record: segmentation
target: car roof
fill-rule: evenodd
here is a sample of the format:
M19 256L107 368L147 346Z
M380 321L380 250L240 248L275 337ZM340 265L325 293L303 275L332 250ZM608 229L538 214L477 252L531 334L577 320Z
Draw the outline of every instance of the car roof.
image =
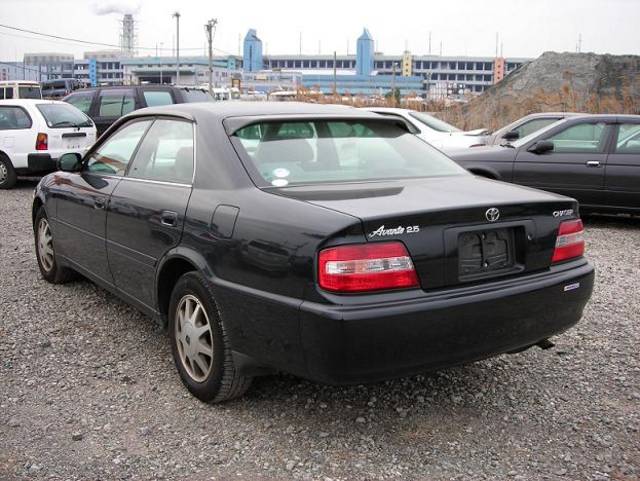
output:
M41 99L7 99L3 100L0 100L0 105L34 105L39 104L37 105L46 104L64 104L69 105L64 102L55 100Z
M176 104L157 107L152 107L141 109L129 114L129 116L142 115L177 115L195 119L198 115L213 117L223 120L230 117L293 116L297 115L304 116L327 116L334 115L342 117L355 117L378 118L375 114L348 106L327 104L317 104L297 102L252 102L220 101L218 102L205 102Z
M361 109L363 110L375 112L399 113L404 113L416 111L412 109L399 108L389 107L362 107Z

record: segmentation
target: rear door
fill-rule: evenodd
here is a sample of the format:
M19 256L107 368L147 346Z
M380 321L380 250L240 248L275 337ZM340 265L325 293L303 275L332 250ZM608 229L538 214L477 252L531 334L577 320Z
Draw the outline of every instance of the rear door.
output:
M103 89L99 90L98 95L92 116L96 125L98 136L99 136L118 119L126 114L136 110L136 95L135 88L121 87L123 88Z
M36 135L32 129L33 122L29 114L26 109L20 106L6 106L0 106L0 151L4 152L9 158L15 168L25 168L28 164L28 153L35 149Z
M105 239L106 233L106 209L113 190L120 181L144 134L151 124L151 120L134 120L124 125L84 159L81 173L60 174L57 181L62 187L54 192L57 204L56 246L59 252L102 281L109 284L113 283L107 260Z
M624 118L615 126L614 141L605 169L605 180L604 205L616 207L621 209L640 210L640 119L632 119Z
M572 123L558 130L553 130L546 135L523 147L518 151L514 167L513 182L554 192L572 197L587 205L598 205L603 201L604 173L607 156L606 149L611 127L604 121L586 119L579 123ZM554 142L554 151L538 154L527 150L540 140L548 140Z
M167 251L179 244L183 230L185 214L191 192L194 167L194 127L191 122L173 118L158 118L153 123L140 146L125 176L112 193L107 216L107 249L110 267L117 288L130 297L150 308L155 305L155 277L157 264Z

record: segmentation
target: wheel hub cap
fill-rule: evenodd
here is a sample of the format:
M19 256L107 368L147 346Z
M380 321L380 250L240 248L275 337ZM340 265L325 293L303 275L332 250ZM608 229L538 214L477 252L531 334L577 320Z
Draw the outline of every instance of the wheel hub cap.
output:
M213 339L211 327L208 316L202 304L197 297L189 294L182 297L176 310L175 333L178 354L181 362L188 375L196 382L202 382L207 379L211 371L213 363Z
M54 260L54 253L52 237L50 227L46 219L41 219L38 226L38 232L37 245L38 255L42 266L45 271L48 272L53 268Z

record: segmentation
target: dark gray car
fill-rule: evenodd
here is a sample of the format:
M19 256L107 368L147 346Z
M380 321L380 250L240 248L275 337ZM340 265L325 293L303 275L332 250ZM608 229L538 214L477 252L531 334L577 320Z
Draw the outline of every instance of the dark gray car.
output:
M481 147L450 153L453 159L468 170L478 175L551 191L576 198L581 204L582 210L640 213L640 115L582 115L568 117L517 141L503 146Z

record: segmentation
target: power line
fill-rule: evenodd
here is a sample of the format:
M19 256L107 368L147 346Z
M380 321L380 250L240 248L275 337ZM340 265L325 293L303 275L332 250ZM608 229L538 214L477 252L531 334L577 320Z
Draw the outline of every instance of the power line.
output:
M29 34L66 41L95 46L110 47L119 49L121 45L100 42L96 42L49 34L39 32L23 28L0 24L0 27ZM137 49L151 51L157 51L156 47L137 47ZM202 50L202 47L193 47L187 48L181 47L181 50L189 50L193 51L198 50ZM230 53L220 49L214 48L216 50L227 55L233 55ZM162 48L159 50L172 50L168 48Z

